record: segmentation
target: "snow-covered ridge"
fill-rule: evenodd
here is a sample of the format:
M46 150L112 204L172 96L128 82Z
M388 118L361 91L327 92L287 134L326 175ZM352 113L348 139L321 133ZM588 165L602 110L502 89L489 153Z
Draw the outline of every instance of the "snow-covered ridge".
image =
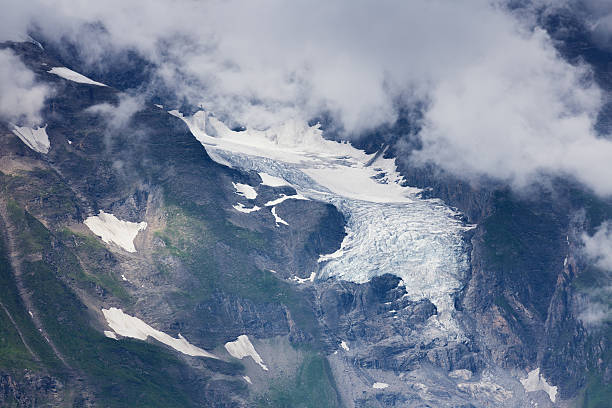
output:
M136 252L133 242L139 231L144 230L147 226L147 222L134 223L117 219L114 215L100 211L99 215L95 216L90 216L83 222L92 232L100 237L106 243L113 243L119 246L129 252Z
M50 144L48 136L46 132L47 124L43 127L32 128L28 127L21 127L14 125L12 132L25 144L31 149L40 153L47 154L50 148Z
M540 369L536 368L528 373L527 378L520 380L526 392L533 392L541 390L546 392L549 396L550 400L554 403L556 400L557 390L557 386L553 386L549 384L546 380L540 373Z
M116 338L116 334L126 337L145 340L149 337L153 338L162 343L167 345L184 354L192 356L199 356L219 359L216 356L190 343L179 333L178 338L174 338L167 334L153 328L141 320L137 318L124 313L121 309L114 308L108 309L101 309L109 326L115 332L105 331L106 337Z
M100 86L106 87L107 85L93 80L79 73L69 69L65 67L54 67L46 72L59 76L64 79L79 83Z
M426 335L462 338L461 330L452 316L454 311L453 294L461 288L461 282L468 269L468 259L463 233L474 226L465 225L459 214L438 199L421 199L419 189L405 186L405 181L398 172L393 159L385 159L383 155L369 155L349 144L324 139L318 126L309 126L297 121L291 121L272 129L235 132L206 112L201 111L190 117L175 114L185 121L194 135L212 156L232 167L256 171L284 180L297 190L297 194L270 201L264 205L274 206L287 199L312 199L331 203L345 215L347 234L339 251L319 257L320 267L316 277L325 278L331 277L361 283L387 273L399 276L405 284L407 295L411 300L430 299L437 307L438 315L429 320L431 330Z
M268 371L268 369L250 341L247 335L240 335L235 341L226 343L224 346L230 355L235 358L242 359L250 356L256 363L260 365L263 370Z

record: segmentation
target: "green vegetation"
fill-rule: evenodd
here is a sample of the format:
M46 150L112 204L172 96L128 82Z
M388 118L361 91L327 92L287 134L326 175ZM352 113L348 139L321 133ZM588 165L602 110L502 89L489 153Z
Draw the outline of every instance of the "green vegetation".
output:
M282 408L319 408L336 407L340 406L340 402L329 364L326 358L317 354L309 353L305 357L294 378L290 379L280 380L271 386L269 391L265 394L259 397L256 401L257 406L261 408L267 407Z
M43 256L43 260L26 260L22 263L24 283L31 295L35 308L46 331L72 368L62 368L49 354L48 348L41 346L44 362L51 361L63 378L69 378L61 374L74 375L73 370L81 373L94 384L97 404L101 406L125 407L182 407L194 405L187 392L182 380L186 374L184 366L173 354L162 348L138 341L127 340L117 341L107 338L89 325L90 318L86 308L60 278L62 272ZM34 218L13 203L9 205L12 222L20 229L19 246L28 255L41 251L47 254L60 254L62 260L70 258L65 247L51 248L51 234ZM22 366L36 367L16 342L14 334L7 330L8 347L18 352L11 354L13 359L25 356L21 361ZM86 276L77 263L70 265L75 277ZM15 296L17 290L3 285L2 289ZM29 321L25 317L21 306L21 321ZM29 333L28 339L40 337ZM15 367L15 361L5 361Z
M262 235L237 226L227 221L223 210L213 205L204 206L188 201L181 202L166 195L167 205L164 209L166 216L166 229L157 232L157 236L166 244L156 255L159 272L165 276L170 275L171 271L164 266L164 257L171 256L178 258L197 280L199 285L176 294L177 301L188 302L187 307L192 306L207 299L216 290L234 294L257 303L281 303L288 307L294 320L302 329L314 334L318 328L310 305L306 304L303 296L289 284L279 279L270 272L258 269L253 261L253 254L264 254L269 250Z

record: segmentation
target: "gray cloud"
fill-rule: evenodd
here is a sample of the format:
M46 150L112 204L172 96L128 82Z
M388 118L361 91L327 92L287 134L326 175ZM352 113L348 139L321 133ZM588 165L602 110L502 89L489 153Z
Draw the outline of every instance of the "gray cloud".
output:
M226 119L262 129L295 117L306 120L328 111L345 130L347 137L396 120L398 99L406 103L427 101L421 134L425 149L413 158L419 162L430 161L465 178L496 177L520 188L538 179L542 174L571 175L602 195L612 194L612 178L605 176L612 163L612 142L597 136L592 127L605 95L591 80L588 67L571 65L558 56L546 32L532 28L529 18L518 18L493 1L416 0L407 2L357 0L340 2L267 0L260 2L236 1L162 1L110 0L102 2L55 0L10 7L10 30L17 31L36 26L50 39L70 38L79 45L79 52L94 64L104 63L107 53L133 48L157 66L156 78L189 100Z
M19 57L9 50L0 50L0 82L1 86L0 97L0 117L8 121L18 124L30 126L35 126L42 125L40 116L40 112L44 104L45 99L50 93L50 88L44 85L36 83L34 73L27 68L22 62Z

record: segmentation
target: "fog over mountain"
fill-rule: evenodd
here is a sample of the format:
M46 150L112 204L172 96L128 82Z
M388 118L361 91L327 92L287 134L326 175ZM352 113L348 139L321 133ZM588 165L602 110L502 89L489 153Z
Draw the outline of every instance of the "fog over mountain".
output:
M194 105L201 106L232 123L262 129L293 119L308 121L327 113L348 139L396 120L401 107L421 103L424 107L420 136L424 148L414 156L416 160L433 162L454 173L475 179L484 176L502 179L518 187L526 186L543 174L572 176L602 195L612 194L612 182L597 170L612 158L612 144L593 127L607 95L594 81L588 63L569 63L560 56L548 34L533 23L533 12L520 13L501 2L475 0L459 3L451 1L374 2L286 2L270 0L263 3L232 1L150 1L145 7L140 1L77 2L71 1L37 1L11 6L4 15L3 34L13 38L36 32L57 43L70 42L85 63L98 70L112 70L112 58L131 50L152 64L152 74L145 87L165 86ZM584 6L603 17L589 20L596 39L605 35L605 2L591 1ZM539 2L532 7L562 7L558 2Z

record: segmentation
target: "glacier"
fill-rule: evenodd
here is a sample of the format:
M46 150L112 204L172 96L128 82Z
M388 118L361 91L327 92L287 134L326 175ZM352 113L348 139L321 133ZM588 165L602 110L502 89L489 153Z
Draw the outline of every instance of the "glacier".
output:
M297 190L297 196L280 196L279 202L289 198L321 200L332 204L347 217L346 236L340 249L332 254L321 254L316 279L334 278L359 283L367 282L374 277L389 273L401 278L410 300L428 299L437 306L438 316L432 317L431 326L438 337L442 332L447 337L463 338L462 331L453 317L454 307L453 295L460 289L469 267L469 260L464 236L466 231L475 227L464 222L460 213L444 204L441 200L421 198L419 189L406 186L403 177L396 171L395 160L367 154L348 143L325 140L318 125L310 126L298 121L288 122L276 128L265 130L232 131L213 116L201 110L189 118L173 110L173 115L185 121L194 136L210 152L213 159L231 167L252 170L283 180Z

